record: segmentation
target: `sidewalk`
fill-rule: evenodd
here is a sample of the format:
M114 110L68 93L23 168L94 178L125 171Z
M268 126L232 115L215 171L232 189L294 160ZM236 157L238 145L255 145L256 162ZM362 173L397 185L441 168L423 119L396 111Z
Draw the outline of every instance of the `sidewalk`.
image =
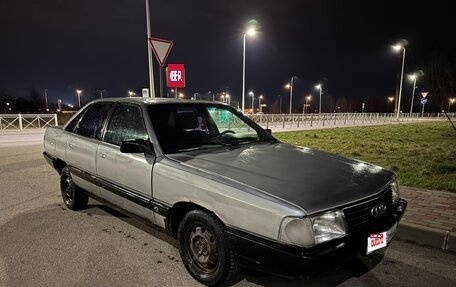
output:
M408 206L404 216L399 226L396 234L396 238L438 248L445 250L450 250L456 252L456 193L427 190L409 187L401 187L400 191L402 197L408 201Z

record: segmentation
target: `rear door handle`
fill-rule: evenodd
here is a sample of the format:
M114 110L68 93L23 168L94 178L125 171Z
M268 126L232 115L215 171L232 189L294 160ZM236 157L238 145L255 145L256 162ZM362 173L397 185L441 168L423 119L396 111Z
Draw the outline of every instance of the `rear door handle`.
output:
M101 158L106 158L106 154L102 153L101 154Z
M74 144L70 143L68 144L71 149L73 146L73 145Z

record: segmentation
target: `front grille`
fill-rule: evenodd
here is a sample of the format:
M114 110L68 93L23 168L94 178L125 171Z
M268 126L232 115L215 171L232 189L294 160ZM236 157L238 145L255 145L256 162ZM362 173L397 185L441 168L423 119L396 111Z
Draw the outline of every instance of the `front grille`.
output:
M391 187L389 187L376 196L350 206L343 209L348 224L349 230L352 233L363 229L382 220L390 211L393 206L392 201L392 191ZM371 213L371 209L383 203L385 203L387 208L384 214L376 218L373 217Z

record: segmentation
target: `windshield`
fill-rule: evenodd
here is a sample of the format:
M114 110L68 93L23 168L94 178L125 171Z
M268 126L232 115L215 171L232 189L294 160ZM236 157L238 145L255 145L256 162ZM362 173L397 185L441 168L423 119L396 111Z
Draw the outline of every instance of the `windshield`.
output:
M222 105L184 103L182 104L158 104L149 106L149 112L154 130L164 153L172 153L203 149L216 148L222 146L240 145L258 142L276 140L260 127L243 116L230 107Z

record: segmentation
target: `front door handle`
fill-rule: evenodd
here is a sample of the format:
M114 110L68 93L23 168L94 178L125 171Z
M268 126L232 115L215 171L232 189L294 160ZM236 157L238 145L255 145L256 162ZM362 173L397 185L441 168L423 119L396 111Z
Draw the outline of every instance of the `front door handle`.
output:
M106 154L102 153L101 154L101 158L106 158Z

